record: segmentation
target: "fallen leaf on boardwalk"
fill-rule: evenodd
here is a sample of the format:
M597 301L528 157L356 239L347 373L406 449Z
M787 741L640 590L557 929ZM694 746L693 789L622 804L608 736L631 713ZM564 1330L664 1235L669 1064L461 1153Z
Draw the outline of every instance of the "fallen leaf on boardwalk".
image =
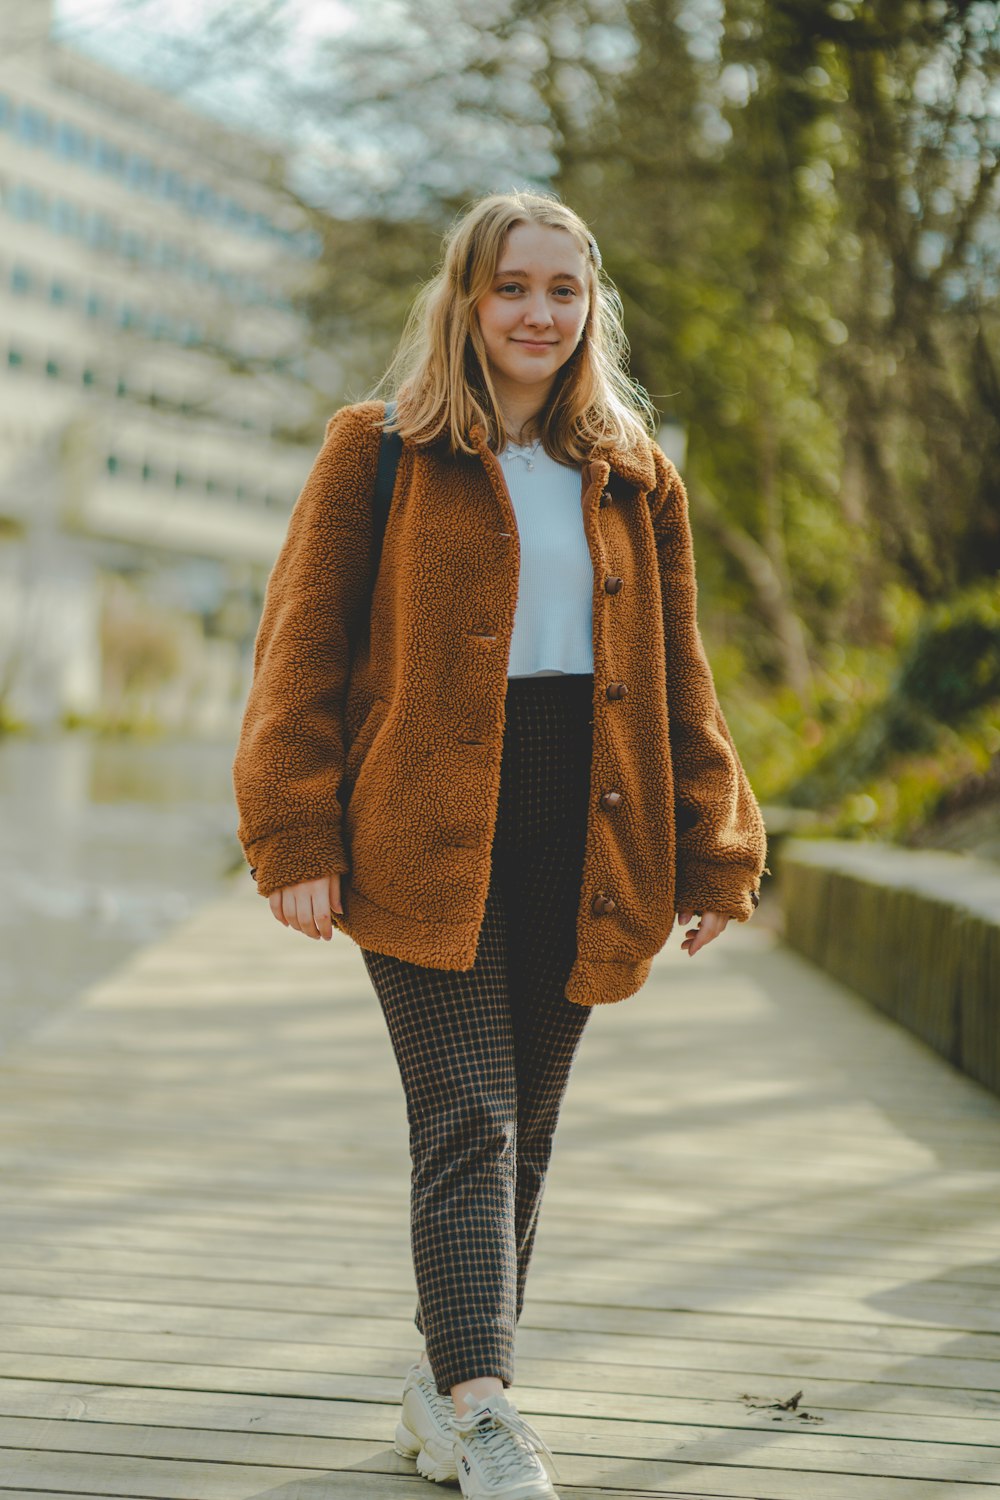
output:
M739 1398L750 1407L756 1409L773 1409L793 1412L801 1420L816 1422L821 1422L825 1420L806 1411L798 1411L798 1405L804 1392L800 1390L792 1396L783 1401L775 1400L768 1400L744 1393ZM781 1417L775 1417L771 1419L778 1422Z

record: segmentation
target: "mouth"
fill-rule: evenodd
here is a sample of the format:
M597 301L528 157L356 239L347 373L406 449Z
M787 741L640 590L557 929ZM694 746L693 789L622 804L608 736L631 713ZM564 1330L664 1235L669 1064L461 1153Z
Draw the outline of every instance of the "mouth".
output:
M524 340L513 339L512 341L525 347L534 348L542 348L555 347L556 341Z

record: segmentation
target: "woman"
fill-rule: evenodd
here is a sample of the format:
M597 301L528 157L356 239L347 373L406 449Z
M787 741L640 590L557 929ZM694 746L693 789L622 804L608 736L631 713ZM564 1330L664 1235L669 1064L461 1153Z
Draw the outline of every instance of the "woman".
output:
M431 1480L454 1479L475 1500L536 1500L555 1495L538 1452L548 1449L505 1392L513 1380L513 1346L558 1111L590 1007L635 994L674 924L702 917L681 944L691 957L755 908L766 848L762 818L719 707L695 618L696 588L686 496L678 474L651 438L652 408L627 375L620 303L584 221L550 195L510 192L476 201L449 230L439 271L420 293L384 382L397 404L391 424L381 399L348 405L332 416L268 585L234 775L245 854L277 920L314 939L330 939L334 926L358 943L387 1023L405 1091L412 1160L411 1236L424 1354L407 1372L396 1446ZM376 579L371 578L373 488L383 425L399 430L403 446Z

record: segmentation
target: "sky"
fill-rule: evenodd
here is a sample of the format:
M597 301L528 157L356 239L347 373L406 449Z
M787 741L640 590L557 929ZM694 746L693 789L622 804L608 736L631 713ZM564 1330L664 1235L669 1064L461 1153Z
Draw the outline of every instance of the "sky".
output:
M348 47L320 50L319 43L351 38L376 44L375 70L390 73L390 58L428 57L432 73L443 67L453 81L469 77L458 33L437 41L414 19L413 0L55 0L54 33L61 42L162 90L284 153L291 183L307 198L344 218L365 214L377 206L384 217L409 219L434 200L443 175L451 191L469 193L543 182L551 168L550 152L526 131L514 150L508 136L483 113L471 123L441 88L409 94L404 112L391 102L351 103L355 63ZM378 37L386 37L386 61L379 63Z
M229 0L54 0L54 32L61 40L117 69L174 92L189 103L242 128L284 135L284 129L269 107L263 78L276 65L289 76L304 76L316 41L341 35L354 24L359 13L343 0L245 0L241 5ZM245 60L237 77L229 73L223 81L213 63L213 40L221 36L232 37L233 27L238 30L238 46L226 49Z

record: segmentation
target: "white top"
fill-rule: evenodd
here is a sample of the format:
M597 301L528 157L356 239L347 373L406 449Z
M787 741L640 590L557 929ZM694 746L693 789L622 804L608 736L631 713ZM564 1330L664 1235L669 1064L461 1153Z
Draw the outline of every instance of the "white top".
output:
M508 670L509 677L593 672L592 624L593 566L583 525L581 467L561 464L547 454L539 441L520 445L510 443L498 456L512 499L520 542L520 575Z

